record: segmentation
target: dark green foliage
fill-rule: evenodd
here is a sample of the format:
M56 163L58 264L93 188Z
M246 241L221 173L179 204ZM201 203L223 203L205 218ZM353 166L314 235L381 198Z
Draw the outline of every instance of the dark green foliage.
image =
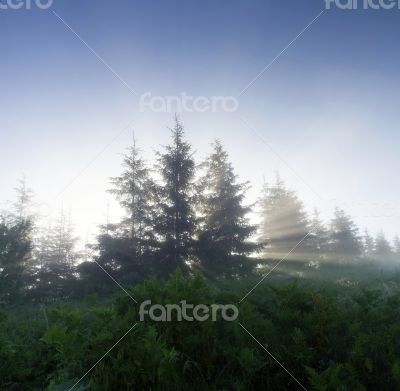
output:
M308 390L365 390L382 391L399 389L400 383L400 315L398 310L400 303L399 281L393 280L376 284L370 289L336 288L330 284L301 286L297 283L287 283L279 285L262 284L241 304L238 322L227 322L222 320L199 322L156 322L146 319L127 333L138 320L138 306L124 294L116 296L111 304L102 303L92 296L78 306L47 307L40 306L15 313L0 312L0 390L64 390L69 389L88 372L74 389L100 391L139 390L294 390L302 388L276 362L240 325L241 324ZM199 275L185 279L180 272L176 272L163 284L154 279L128 290L140 302L150 299L155 304L179 303L182 299L194 304L237 303L254 283L230 283L223 288L209 287Z
M3 218L0 222L0 302L5 303L19 299L23 293L26 266L31 254L32 248L32 221L28 219Z
M149 275L156 244L153 227L154 211L154 204L153 200L154 184L150 176L150 172L140 155L135 143L124 157L123 163L124 169L121 176L110 179L114 187L109 191L116 196L125 214L118 224L107 224L103 226L97 242L94 248L99 254L96 261L106 270L116 277L132 283L141 280L144 276ZM113 282L102 275L98 281L98 276L96 272L90 283L98 286ZM90 274L86 272L84 278L90 278Z
M32 191L26 185L25 179L19 181L19 185L16 189L16 201L13 205L13 209L12 213L6 213L0 217L0 304L8 304L22 299L27 287L31 283L32 278L28 272L28 265L31 258L33 247L33 239L34 221L29 209L32 197Z
M252 208L243 205L248 184L238 182L232 166L228 159L228 155L224 150L221 143L217 140L213 145L213 151L203 165L205 170L204 175L199 184L200 214L201 214L199 231L198 252L203 270L210 272L222 277L243 276L250 272L252 263L244 257L258 250L261 246L249 241L249 239L257 229L256 225L251 225L247 216Z
M9 311L0 311L0 390L105 390L287 390L300 389L299 382L308 390L400 390L400 290L398 277L377 282L376 276L388 273L377 260L392 261L391 268L396 267L395 258L400 252L399 240L395 241L393 249L382 233L375 240L366 235L362 243L354 222L342 210L336 210L331 226L326 228L317 214L310 222L299 198L278 179L276 185L265 187L262 202L263 222L259 246L252 242L255 227L247 220L251 207L245 205L246 183L240 183L221 144L216 142L212 153L203 165L203 176L196 188L194 180L196 172L190 144L185 141L183 128L178 119L172 132L172 141L158 157L158 183L153 182L150 172L134 145L124 159L124 170L120 177L113 178L113 191L126 213L120 222L104 225L95 245L90 246L94 253L81 262L83 256L75 251L75 238L64 217L42 235L34 237L34 220L28 212L30 193L22 181L13 213L2 218L0 224L0 304ZM169 322L139 321L138 310L140 303L149 299L155 304L176 304L182 301L192 304L237 304L240 310L239 321ZM249 257L266 245L265 260ZM138 303L119 291L124 286ZM266 284L258 273L275 280ZM195 273L198 265L208 280ZM361 270L367 278L357 280ZM303 278L293 283L292 275ZM145 280L150 275L161 279ZM277 361L291 373L286 372Z
M196 223L193 209L194 203L194 186L193 181L195 166L190 145L184 138L184 129L177 119L174 127L171 131L172 140L171 144L165 147L165 151L158 154L158 166L162 179L156 191L157 209L154 230L159 240L159 262L156 267L162 274L166 275L177 267L186 268L186 262L193 251L193 237Z
M131 238L136 254L138 258L148 251L148 248L153 239L152 226L153 209L152 204L152 193L154 184L150 176L150 171L141 157L134 141L134 144L124 156L123 164L124 170L120 177L111 178L111 181L114 187L109 192L115 195L126 213L126 215L118 225L118 232L120 236Z

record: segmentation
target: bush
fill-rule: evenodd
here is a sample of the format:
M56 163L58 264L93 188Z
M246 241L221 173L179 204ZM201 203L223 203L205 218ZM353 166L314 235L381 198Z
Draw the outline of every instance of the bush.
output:
M384 287L373 289L326 289L289 283L278 287L272 285L262 284L239 305L240 315L238 321L168 322L139 321L138 306L125 294L115 296L110 303L101 302L93 296L77 305L30 308L17 312L0 312L0 390L67 390L75 385L74 390L203 390L284 390L301 389L300 385L276 362L278 361L308 390L392 390L400 388L400 296L397 290L389 291ZM140 303L149 299L158 304L177 303L183 300L193 304L237 304L249 287L237 282L221 287L212 287L200 276L184 277L178 270L164 283L152 279L129 289L129 293ZM251 336L242 328L241 324L248 330ZM252 337L258 340L264 350Z

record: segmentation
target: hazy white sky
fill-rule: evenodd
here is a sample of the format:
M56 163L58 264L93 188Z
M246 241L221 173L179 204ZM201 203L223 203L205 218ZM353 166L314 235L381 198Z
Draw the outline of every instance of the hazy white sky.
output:
M2 70L0 77L0 127L2 147L0 171L0 203L12 198L16 181L24 174L36 194L36 201L57 213L60 207L70 211L80 236L95 232L97 225L105 221L108 201L112 215L116 213L111 196L107 195L108 177L120 174L121 152L131 143L133 128L139 145L151 160L156 149L170 140L167 126L172 126L174 113L139 112L140 95L150 90L155 95L236 96L240 106L236 112L194 113L183 112L180 116L199 161L205 156L213 139L220 138L228 151L239 176L252 182L249 203L257 198L263 179L273 180L275 171L279 171L290 187L295 188L310 210L315 206L323 210L323 216L328 219L335 204L344 207L362 228L367 227L374 233L382 228L390 237L399 232L400 190L397 171L400 166L398 120L399 50L390 38L400 33L400 11L327 11L288 48L244 94L238 97L239 92L287 46L324 8L324 1L194 1L144 2L78 1L59 0L48 10L0 11L0 31L5 38L0 43ZM124 80L118 79L58 18L53 10Z

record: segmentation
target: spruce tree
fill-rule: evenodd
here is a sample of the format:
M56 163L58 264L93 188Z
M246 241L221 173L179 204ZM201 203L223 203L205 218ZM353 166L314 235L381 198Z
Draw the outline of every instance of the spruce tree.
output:
M0 217L0 301L6 302L15 301L21 299L29 282L29 277L27 273L28 268L31 258L33 246L34 218L30 211L33 194L31 190L27 187L25 179L21 179L16 189L16 200L13 206L13 212Z
M302 203L294 192L288 189L278 175L275 184L271 185L267 184L264 185L261 201L261 208L262 216L260 242L267 243L265 257L272 259L287 259L292 260L309 261L312 253L311 233L307 217Z
M33 197L33 192L27 185L25 177L18 181L18 186L14 189L16 193L16 200L13 204L13 211L14 209L13 216L14 220L20 221L24 221L31 220L33 223L33 216L31 212L32 203Z
M400 240L399 236L396 236L394 239L394 251L396 255L400 255Z
M24 287L26 280L26 272L28 263L31 258L31 253L33 248L32 235L32 220L11 219L6 217L2 217L0 223L0 302L7 302L19 300L24 293Z
M331 223L330 232L330 255L334 260L353 261L362 254L362 244L358 229L354 222L352 220L343 210L336 208L334 213L334 217Z
M363 239L363 253L365 257L372 257L375 252L375 242L374 238L370 235L368 230L365 230L364 236Z
M70 218L67 218L62 210L54 224L50 224L49 228L44 231L38 240L35 253L36 267L35 276L36 296L43 297L67 297L71 296L75 281L76 262L79 257L76 247L77 239L74 235Z
M200 200L201 226L199 232L199 240L198 249L202 265L205 270L211 271L221 276L235 276L249 273L252 265L244 256L253 252L259 248L258 244L248 241L257 228L255 225L250 224L247 216L252 207L244 205L245 193L248 188L248 183L240 183L229 160L228 155L218 140L212 145L213 151L203 164L205 172L200 181Z
M112 178L113 189L109 191L116 196L121 206L125 211L126 215L118 225L118 230L122 236L127 237L132 240L133 248L137 257L141 257L148 249L153 239L153 213L152 192L154 188L153 182L150 176L150 172L139 152L135 140L133 145L124 157L123 163L124 169L123 173L118 177Z
M157 187L155 195L157 200L157 215L155 221L155 232L159 239L159 256L161 261L158 267L161 272L168 273L172 271L178 266L185 269L190 256L193 251L193 237L195 230L195 216L193 211L194 195L194 185L193 181L195 168L195 164L192 154L192 149L190 145L184 138L184 128L176 117L174 127L171 131L172 142L163 151L158 153L158 168L161 175L161 182Z
M310 239L310 243L312 251L312 261L310 262L316 263L317 266L321 264L319 263L324 260L328 252L328 230L325 226L320 217L319 211L315 209L310 224L310 233L311 231Z
M124 282L133 283L138 281L148 274L151 268L151 255L154 251L155 241L153 229L154 208L153 197L154 184L151 178L149 169L134 142L123 157L123 171L120 176L111 178L112 189L108 191L115 196L124 212L122 219L117 224L112 224L108 221L101 229L96 248L99 252L97 262L106 270L119 277ZM104 279L104 283L112 283L112 281ZM86 265L82 265L84 270Z
M378 260L385 261L389 260L389 259L393 254L393 250L390 243L386 238L385 234L382 231L378 233L378 234L375 241L375 255L377 256Z

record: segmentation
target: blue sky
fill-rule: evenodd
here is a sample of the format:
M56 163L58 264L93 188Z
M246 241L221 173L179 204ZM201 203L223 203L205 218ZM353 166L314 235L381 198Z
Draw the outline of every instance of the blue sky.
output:
M397 171L400 166L398 116L400 50L396 40L400 32L400 10L326 10L262 75L243 95L237 96L325 7L325 1L309 0L238 1L234 0L192 1L153 1L55 0L50 9L0 10L0 51L2 70L0 74L0 129L2 148L0 159L0 203L12 198L16 180L24 174L35 192L37 203L48 204L53 212L62 207L70 211L80 234L93 233L97 224L104 221L108 202L112 214L117 212L107 192L108 178L120 172L120 155L131 140L133 127L139 144L150 160L160 145L167 144L174 113L139 112L139 97L146 92L163 96L185 93L195 96L236 96L240 105L237 112L180 113L198 160L204 157L213 138L219 137L225 145L240 176L253 182L248 201L256 199L264 177L271 181L277 169L290 186L297 190L309 209L320 207L326 219L335 205L344 206L362 228L367 227L374 233L382 229L391 236L400 231L400 189ZM59 18L56 14L109 65L119 78L115 76Z

